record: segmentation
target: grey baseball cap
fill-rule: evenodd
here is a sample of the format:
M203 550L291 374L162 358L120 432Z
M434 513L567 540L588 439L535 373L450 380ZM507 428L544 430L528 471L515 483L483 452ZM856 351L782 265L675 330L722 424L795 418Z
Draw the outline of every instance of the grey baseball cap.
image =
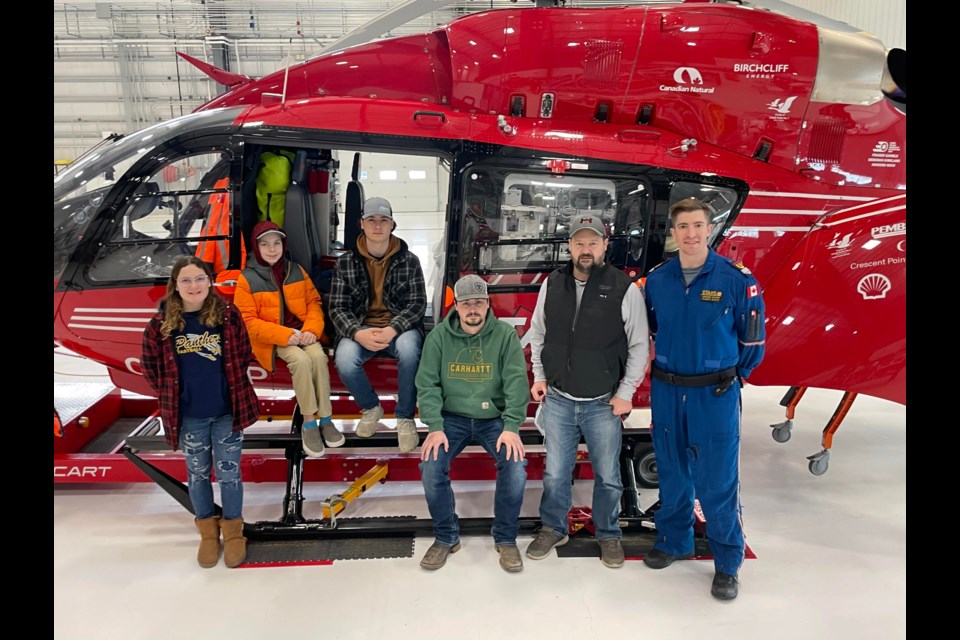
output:
M457 302L474 299L489 299L487 288L487 283L477 275L471 274L461 277L456 283L454 289L454 295Z
M572 218L569 233L570 239L578 232L584 229L588 229L605 238L607 235L605 226L602 219L598 216L590 215L576 215Z
M381 215L392 218L392 207L387 199L380 197L370 197L364 203L361 218L366 218L375 215Z

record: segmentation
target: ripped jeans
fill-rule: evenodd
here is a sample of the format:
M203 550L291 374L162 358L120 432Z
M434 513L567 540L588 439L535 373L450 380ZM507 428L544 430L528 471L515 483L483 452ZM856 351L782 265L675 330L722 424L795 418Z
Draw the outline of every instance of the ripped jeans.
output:
M216 516L216 509L211 482L212 464L216 462L215 476L220 488L224 519L242 518L243 489L240 469L243 435L242 431L232 432L232 416L229 414L212 418L200 418L184 417L180 425L179 436L180 449L184 452L188 479L188 490L195 516L199 519Z

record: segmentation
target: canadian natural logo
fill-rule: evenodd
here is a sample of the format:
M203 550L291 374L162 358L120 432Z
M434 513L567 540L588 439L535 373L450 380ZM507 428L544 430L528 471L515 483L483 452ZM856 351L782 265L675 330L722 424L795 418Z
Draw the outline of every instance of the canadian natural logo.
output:
M702 76L698 69L691 67L678 67L673 74L674 85L661 84L659 88L663 91L685 93L694 93L711 94L715 92L715 87L704 87Z

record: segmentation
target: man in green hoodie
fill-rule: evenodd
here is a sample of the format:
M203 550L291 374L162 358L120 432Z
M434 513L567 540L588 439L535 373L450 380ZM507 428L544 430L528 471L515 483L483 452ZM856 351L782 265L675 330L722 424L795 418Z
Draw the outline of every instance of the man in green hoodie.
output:
M497 319L490 308L486 282L476 274L459 278L454 288L455 305L443 322L427 334L416 379L420 419L428 425L428 434L422 446L420 469L425 495L434 525L435 541L423 556L420 566L434 571L445 564L448 555L460 550L459 525L449 474L451 462L467 445L481 445L496 460L497 474L492 532L501 567L510 573L522 570L523 564L516 542L526 479L526 460L519 432L530 399L525 359L517 333L511 325Z

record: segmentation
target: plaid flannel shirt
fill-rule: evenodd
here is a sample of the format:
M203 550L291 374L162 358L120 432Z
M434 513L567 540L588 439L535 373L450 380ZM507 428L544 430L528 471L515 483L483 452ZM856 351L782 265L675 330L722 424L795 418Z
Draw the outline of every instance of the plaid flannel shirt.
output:
M400 238L400 250L392 256L387 268L383 289L384 303L393 316L389 324L400 334L412 329L423 331L423 319L426 309L426 298L425 281L418 257L409 250L407 244ZM355 250L344 253L338 259L332 281L328 312L336 330L338 338L344 337L351 338L361 327L369 306L371 285L364 258Z
M151 318L143 335L141 365L145 379L157 393L166 443L177 449L180 423L180 411L179 404L180 390L178 364L173 345L173 337L164 339L159 331L166 314L161 310ZM226 376L233 421L233 431L240 431L259 420L259 407L256 394L247 374L247 368L253 356L251 346L243 320L237 308L228 302L224 315L222 345L224 372Z

